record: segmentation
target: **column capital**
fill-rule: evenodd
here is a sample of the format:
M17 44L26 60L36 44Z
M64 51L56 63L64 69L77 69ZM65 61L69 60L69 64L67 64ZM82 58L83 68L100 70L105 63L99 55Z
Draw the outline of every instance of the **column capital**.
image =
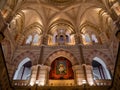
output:
M37 65L41 67L39 68L42 69L50 71L50 66L39 64Z
M86 64L87 69L88 68L92 68L92 65Z
M47 45L48 37L47 33L46 35L43 35L42 38L41 44Z
M73 71L83 68L82 67L81 65L75 65L73 66L72 67Z

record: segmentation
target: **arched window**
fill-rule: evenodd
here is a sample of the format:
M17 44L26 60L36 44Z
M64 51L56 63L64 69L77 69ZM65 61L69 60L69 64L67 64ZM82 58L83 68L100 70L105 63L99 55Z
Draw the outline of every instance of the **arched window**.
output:
M96 37L96 35L92 34L91 39L92 37L92 42L98 43L98 41Z
M26 40L25 44L34 45L39 45L40 43L40 35L38 34L32 34L28 36Z
M38 43L39 39L39 35L37 34L34 35L33 43Z
M64 36L62 35L60 35L59 40L60 43L64 42Z
M99 59L101 58L95 57L92 62L93 69L93 73L94 79L111 79L110 73L109 72L104 62L102 61L104 60Z
M66 40L67 44L69 41L69 37L70 36L66 35Z
M100 37L96 37L96 35L92 33L84 33L86 34L82 34L83 44L91 44L98 43L99 42L100 44L100 38L98 42L98 38Z
M32 41L32 35L29 35L27 39L26 40L26 44L30 44Z
M60 30L55 32L54 33L49 35L48 38L48 45L74 45L75 43L75 34L71 34L70 32L65 32L64 30Z
M34 45L38 45L40 41L40 36L37 34L35 34L33 40L32 44Z
M69 36L67 35L63 36L65 35L60 35L59 38L57 34L55 37L55 42L58 43L58 42L61 43L69 43Z
M87 43L90 42L91 42L91 40L89 34L82 34L83 41L84 39L86 43L87 41Z
M29 58L25 58L18 66L17 70L16 71L13 79L16 80L28 80L30 78L31 72L31 68L32 64Z

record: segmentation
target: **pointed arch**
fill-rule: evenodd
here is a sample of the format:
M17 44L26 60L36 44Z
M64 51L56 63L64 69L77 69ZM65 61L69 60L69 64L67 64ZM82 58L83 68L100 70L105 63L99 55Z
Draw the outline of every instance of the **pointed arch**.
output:
M69 52L64 50L59 50L57 51L56 51L51 54L49 54L45 62L43 63L45 64L49 66L50 66L53 61L57 58L60 57L64 57L68 59L68 61L69 59L73 66L74 65L75 65L79 63L77 59L73 56L74 55Z
M93 28L93 32L95 29L95 33L96 32L99 34L102 32L100 31L98 26L93 24L94 23L92 23L88 21L87 21L81 25L79 29L80 34L81 33L84 27L88 27Z
M25 16L26 19L28 16L28 12L31 13L35 13L33 14L37 15L37 19L39 19L38 23L40 23L40 25L43 25L43 18L39 12L35 9L31 7L27 7L27 8L23 6L22 8L18 9L18 12L23 12ZM33 22L33 23L36 22L36 18Z
M14 61L14 65L16 65L16 68L18 66L21 61L22 60L27 57L29 57L32 63L32 65L36 64L37 63L36 56L34 55L35 54L29 51L26 51L20 54L16 57L15 57Z
M65 19L59 19L55 21L50 23L49 28L47 32L48 33L52 33L54 29L55 31L57 29L56 26L60 27L58 26L66 27L66 30L68 30L72 33L75 33L76 32L72 23L69 21Z
M98 57L102 59L106 65L107 66L112 65L113 62L112 61L110 57L104 53L97 50L94 50L90 52L90 53L86 56L90 58L86 58L87 62L87 64L91 64L93 60L94 57Z
M35 22L29 25L29 26L25 28L23 33L26 34L33 32L37 32L38 34L42 34L43 33L43 29L42 25L37 22ZM34 29L34 30L33 31L33 29Z

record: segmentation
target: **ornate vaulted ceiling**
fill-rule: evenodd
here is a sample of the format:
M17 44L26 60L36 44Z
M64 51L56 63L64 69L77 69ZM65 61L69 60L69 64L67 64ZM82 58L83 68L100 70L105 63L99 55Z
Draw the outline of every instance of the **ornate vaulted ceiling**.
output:
M11 23L13 24L18 26L17 28L18 30L16 31L22 31L24 32L35 26L38 32L45 32L52 33L59 28L63 28L69 30L70 33L79 32L77 33L82 33L86 32L87 29L91 30L91 29L98 33L108 30L114 30L115 28L115 27L111 18L111 17L115 17L110 13L112 13L112 9L111 8L115 1L116 0L7 0L8 6L6 6L2 7L2 12L4 15L6 19L8 15L12 13L14 16L14 17ZM16 7L14 10L13 7ZM10 7L9 9L6 7ZM12 26L11 28L13 28ZM15 12L12 12L13 11Z

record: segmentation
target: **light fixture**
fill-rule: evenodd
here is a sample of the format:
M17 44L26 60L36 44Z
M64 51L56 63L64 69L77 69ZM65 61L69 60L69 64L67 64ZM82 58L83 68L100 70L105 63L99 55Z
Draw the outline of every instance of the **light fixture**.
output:
M36 84L39 84L39 82L40 81L36 80Z
M30 82L30 85L33 86L34 84L34 82Z
M90 82L90 86L93 86L95 84L92 82Z
M86 84L86 80L82 80L82 84Z

